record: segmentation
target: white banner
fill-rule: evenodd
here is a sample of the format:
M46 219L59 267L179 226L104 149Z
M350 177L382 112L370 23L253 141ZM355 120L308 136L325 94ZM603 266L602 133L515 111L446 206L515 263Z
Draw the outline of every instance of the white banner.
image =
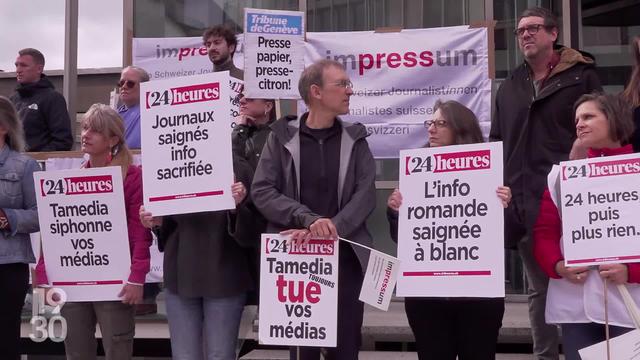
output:
M488 76L487 28L457 27L406 30L392 33L376 33L372 31L307 33L305 61L307 65L318 59L332 59L344 64L354 86L349 115L342 116L346 121L363 123L370 134L368 141L375 158L397 158L400 149L423 147L427 142L428 134L423 121L432 119L436 100L455 100L465 105L475 113L486 136L490 127L491 115L491 82ZM299 110L304 111L304 104L300 101Z
M133 64L147 70L152 80L164 79L205 74L213 72L213 65L208 56L207 50L203 43L202 37L175 37L171 38L133 38ZM244 81L229 77L230 120L239 116L239 94L243 92ZM243 34L236 36L237 42L233 60L234 64L241 70L244 66L244 43ZM236 123L230 122L232 128Z
M640 154L625 155L561 162L560 177L563 231L563 250L566 266L583 266L613 263L638 262L640 258L640 243L638 239L640 232L637 219L640 208Z
M165 79L177 77L197 75L209 73L213 71L213 65L208 56L207 50L203 43L202 36L196 37L141 38L133 38L132 44L133 48L133 64L146 70L149 74L152 80ZM234 55L234 64L241 69L243 68L244 55L243 34L237 36L238 43Z
M37 186L37 204L46 270L51 285L66 292L68 301L102 301L119 300L118 295L130 274L130 257L121 169L117 167L37 172L33 177Z
M141 129L144 193L144 207L155 215L166 215L232 209L235 205L230 191L233 180L233 171L231 149L231 138L228 131L229 117L229 103L223 100L228 98L228 71L195 76L141 83Z
M261 241L261 266L260 273L259 342L263 344L274 345L335 347L337 342L338 248L338 242L331 240L311 239L307 244L287 244L288 237L275 234L263 234Z
M304 12L245 8L245 61L246 66L245 79L246 84L245 95L250 98L270 98L299 99L298 82L304 67L303 49L304 45Z
M398 296L425 297L504 297L504 272L503 209L495 190L502 184L503 170L502 143L498 142L405 150L401 150L400 165L400 190L403 196L403 202L399 212L398 257L401 262L397 290Z

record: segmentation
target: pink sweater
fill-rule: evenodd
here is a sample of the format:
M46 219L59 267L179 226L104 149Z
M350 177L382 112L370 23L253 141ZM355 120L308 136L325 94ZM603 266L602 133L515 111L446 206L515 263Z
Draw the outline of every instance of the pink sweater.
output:
M142 172L140 167L131 164L128 169L126 177L124 180L124 197L125 203L131 261L130 274L128 278L128 282L136 284L144 284L146 275L149 271L150 267L150 254L149 249L152 239L150 231L142 226L139 217L139 209L142 204L143 199L142 182ZM35 285L49 284L44 259L41 252L36 269L37 278L35 280Z

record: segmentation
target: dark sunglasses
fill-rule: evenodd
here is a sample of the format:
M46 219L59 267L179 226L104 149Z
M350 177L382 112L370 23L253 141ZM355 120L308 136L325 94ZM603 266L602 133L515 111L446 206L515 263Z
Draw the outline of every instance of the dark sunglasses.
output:
M134 88L137 83L137 82L130 80L120 80L117 84L118 87L120 88L124 86L129 89Z

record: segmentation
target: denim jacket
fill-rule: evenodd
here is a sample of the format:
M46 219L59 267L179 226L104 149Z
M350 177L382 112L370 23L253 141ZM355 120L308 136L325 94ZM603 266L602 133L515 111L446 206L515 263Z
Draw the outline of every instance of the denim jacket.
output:
M31 263L35 262L29 234L39 231L39 227L33 173L41 169L35 160L11 149L5 145L0 151L0 207L6 215L10 228L6 231L0 231L0 264L19 263Z

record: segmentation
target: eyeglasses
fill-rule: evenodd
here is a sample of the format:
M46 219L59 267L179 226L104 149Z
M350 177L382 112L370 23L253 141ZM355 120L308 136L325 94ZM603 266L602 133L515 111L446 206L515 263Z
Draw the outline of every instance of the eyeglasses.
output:
M134 88L137 83L137 82L130 80L120 80L117 84L118 88L125 87L129 89Z
M531 24L533 25L528 25L524 27L518 28L513 31L514 35L518 37L522 37L526 30L530 35L534 35L539 32L540 28L544 28L548 27L543 24Z
M433 125L437 128L443 128L447 126L447 121L443 119L436 119L432 120L428 120L424 121L424 127L427 128L427 129Z
M353 89L353 83L349 80L343 80L333 83L335 85L342 88L347 89Z

